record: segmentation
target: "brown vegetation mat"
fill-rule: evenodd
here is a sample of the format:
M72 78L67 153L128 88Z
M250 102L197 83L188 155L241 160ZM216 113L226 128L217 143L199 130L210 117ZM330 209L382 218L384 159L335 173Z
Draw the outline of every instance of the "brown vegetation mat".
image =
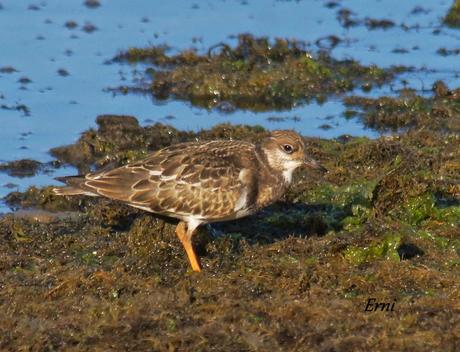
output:
M9 194L7 200L12 206L38 208L45 210L9 214L0 219L0 350L67 351L79 350L186 351L353 351L385 350L412 351L455 351L460 349L460 162L460 140L458 135L420 129L403 135L372 140L364 138L340 138L336 140L305 139L311 153L331 171L323 178L317 174L297 173L294 184L283 201L248 219L214 225L212 231L201 230L194 240L205 270L198 274L189 271L186 258L174 232L174 224L117 203L88 197L60 198L52 195L49 188ZM99 129L85 132L75 145L54 149L53 154L63 162L71 163L83 170L95 165L125 162L164 145L190 139L241 138L255 141L267 133L263 128L223 125L196 134L161 125L143 128L131 117L104 116L98 118ZM394 305L394 311L365 312L369 298Z

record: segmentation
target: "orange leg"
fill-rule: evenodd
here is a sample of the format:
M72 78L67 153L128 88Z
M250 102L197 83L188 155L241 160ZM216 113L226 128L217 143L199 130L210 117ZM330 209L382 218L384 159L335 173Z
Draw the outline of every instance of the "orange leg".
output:
M202 270L201 269L198 259L194 251L192 244L191 238L193 234L193 230L190 234L186 229L186 223L180 221L176 228L176 233L182 244L187 254L188 258L193 270L198 272Z

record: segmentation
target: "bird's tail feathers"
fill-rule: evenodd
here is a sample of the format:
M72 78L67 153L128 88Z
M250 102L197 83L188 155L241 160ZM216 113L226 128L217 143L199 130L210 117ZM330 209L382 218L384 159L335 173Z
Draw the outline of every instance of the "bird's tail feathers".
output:
M79 195L98 196L97 194L86 190L84 185L85 181L85 175L79 175L77 176L72 176L60 177L54 178L57 180L66 184L67 184L67 187L58 187L53 189L54 194L59 195L66 196L75 195Z

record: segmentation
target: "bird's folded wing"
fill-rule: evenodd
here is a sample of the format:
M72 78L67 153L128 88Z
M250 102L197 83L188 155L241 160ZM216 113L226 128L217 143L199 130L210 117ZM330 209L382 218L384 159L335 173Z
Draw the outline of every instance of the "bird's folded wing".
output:
M87 175L81 189L107 197L123 201L131 205L160 214L182 216L191 216L210 219L215 218L230 217L245 206L248 187L251 181L251 171L245 167L242 157L246 154L251 155L253 146L247 143L232 141L217 141L206 143L185 143L163 149L138 162L108 171Z

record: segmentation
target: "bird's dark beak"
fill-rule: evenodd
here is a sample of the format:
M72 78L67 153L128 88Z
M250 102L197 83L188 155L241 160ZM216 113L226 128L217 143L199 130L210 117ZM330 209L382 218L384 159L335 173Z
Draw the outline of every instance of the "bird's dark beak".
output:
M304 162L305 166L311 168L318 170L323 173L329 172L328 171L325 167L320 164L315 160L311 158L306 156Z

